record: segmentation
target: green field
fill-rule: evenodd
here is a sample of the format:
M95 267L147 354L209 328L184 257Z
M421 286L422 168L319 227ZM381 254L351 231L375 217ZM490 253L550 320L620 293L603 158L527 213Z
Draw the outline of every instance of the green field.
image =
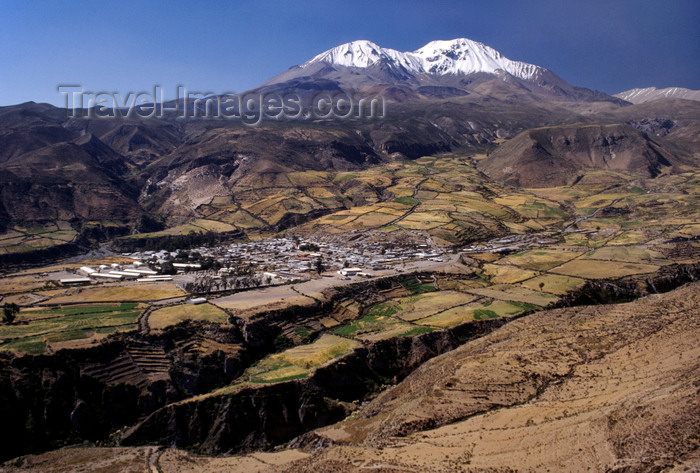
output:
M413 294L421 294L427 292L435 291L436 287L431 283L425 283L414 277L414 278L403 279L400 283L405 289L409 291Z
M58 348L70 347L71 343L64 343L77 340L86 339L97 340L112 332L133 330L141 311L136 303L120 303L122 304L69 306L36 310L21 310L14 324L0 326L0 350L9 350L28 353L43 353L48 346L54 349L54 345Z

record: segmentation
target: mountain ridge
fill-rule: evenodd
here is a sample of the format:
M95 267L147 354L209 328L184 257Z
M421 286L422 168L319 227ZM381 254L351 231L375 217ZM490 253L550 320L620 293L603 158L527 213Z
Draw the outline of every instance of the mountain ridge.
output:
M493 74L500 70L507 72L521 79L531 80L538 74L542 74L546 69L536 65L508 59L496 50L482 43L465 38L458 38L451 40L435 40L412 52L403 52L379 46L375 43L365 40L354 41L334 47L316 56L299 67L304 68L318 62L348 67L364 68L383 60L390 60L414 73L442 75L453 74L469 74L481 72Z
M653 101L662 98L673 98L700 101L700 90L694 90L681 87L669 87L661 89L654 87L649 87L645 88L635 88L612 95L632 103L637 104Z

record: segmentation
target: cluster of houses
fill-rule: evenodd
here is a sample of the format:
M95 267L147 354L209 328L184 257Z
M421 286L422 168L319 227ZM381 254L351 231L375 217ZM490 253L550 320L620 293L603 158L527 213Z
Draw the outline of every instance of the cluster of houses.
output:
M83 277L60 280L64 284L82 284L94 281L117 281L131 279L138 282L171 281L172 277L151 269L147 265L157 269L168 262L178 274L201 271L202 266L197 260L210 258L218 263L215 278L239 274L241 268L245 268L252 274L262 275L268 284L273 284L308 279L308 273L336 274L341 278L371 276L371 271L384 270L407 261L424 260L443 261L443 253L426 244L385 247L380 244L361 241L342 245L332 240L304 241L297 238L272 238L266 240L234 244L211 248L203 247L190 250L189 255L196 254L196 258L187 262L173 262L180 251L149 251L123 254L137 261L132 264L126 265L113 264L94 267L83 266L79 270Z
M143 263L138 262L128 265L110 264L112 265L100 265L96 267L84 266L80 267L77 272L83 275L82 277L60 279L62 285L75 285L88 284L94 281L110 281L135 280L138 282L149 282L172 281L172 276L163 275L153 270L146 267L142 267Z
M202 248L200 252L221 261L234 261L238 264L247 264L264 271L289 276L318 271L322 267L324 271L343 271L339 275L346 276L373 270L382 270L411 260L424 259L443 260L442 252L431 249L427 243L422 245L396 246L388 248L376 243L361 242L346 244L340 244L330 240L325 241L320 239L312 242L289 238L274 238L260 241L234 244L227 247L208 249Z

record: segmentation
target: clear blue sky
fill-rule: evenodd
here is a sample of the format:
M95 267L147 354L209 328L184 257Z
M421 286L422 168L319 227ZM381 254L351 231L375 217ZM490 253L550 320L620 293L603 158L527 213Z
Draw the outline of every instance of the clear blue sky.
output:
M488 44L511 59L525 61L548 68L572 84L614 93L634 87L675 86L700 89L700 0L502 0L480 1L370 0L348 1L235 0L227 1L136 1L102 2L4 0L0 2L0 106L28 101L62 104L63 99L56 90L57 84L80 84L88 90L118 92L149 90L156 84L162 85L167 93L174 95L175 85L181 83L190 89L218 93L243 91L333 46L357 39L369 39L383 46L405 51L414 50L432 40L465 37Z

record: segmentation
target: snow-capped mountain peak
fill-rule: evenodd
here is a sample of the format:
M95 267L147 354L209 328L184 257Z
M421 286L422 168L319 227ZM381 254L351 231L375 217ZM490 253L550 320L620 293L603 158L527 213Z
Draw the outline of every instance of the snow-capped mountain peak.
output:
M304 67L313 63L324 62L329 64L350 67L366 68L382 60L397 63L409 69L415 70L419 65L410 53L404 53L388 48L383 48L370 41L364 40L359 40L340 45L324 52L316 56L301 66Z
M449 74L470 74L480 72L495 74L499 71L507 72L519 78L529 80L534 78L537 73L543 69L534 65L516 61L511 61L496 50L482 43L463 38L459 38L449 41L440 40L431 42L412 53L422 59L424 72L440 75Z
M544 69L534 65L510 60L494 49L484 44L464 38L445 41L434 41L413 52L403 52L381 47L371 41L363 40L347 43L323 52L301 66L303 68L320 62L345 67L366 68L383 61L390 65L401 66L409 72L441 76L451 74L470 74L480 72L495 74L499 71L507 72L521 79L532 80Z

